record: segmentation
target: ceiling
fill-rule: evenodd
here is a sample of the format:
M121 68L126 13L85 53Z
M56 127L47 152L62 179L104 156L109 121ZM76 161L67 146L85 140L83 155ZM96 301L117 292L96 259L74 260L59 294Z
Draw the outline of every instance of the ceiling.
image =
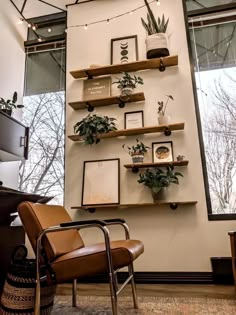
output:
M8 0L13 3L26 19L41 16L57 13L59 13L63 11L66 11L66 1L64 0Z
M236 0L186 0L187 8L188 11L190 11L207 8L215 6L228 4L235 3L236 5Z

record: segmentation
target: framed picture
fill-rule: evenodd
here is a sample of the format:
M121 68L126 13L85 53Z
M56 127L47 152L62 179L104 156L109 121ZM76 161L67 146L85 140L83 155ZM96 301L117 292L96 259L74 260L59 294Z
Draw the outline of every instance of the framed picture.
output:
M132 112L127 112L123 115L125 115L124 120L124 127L125 129L140 128L144 127L144 120L143 111L134 111Z
M173 155L173 145L172 141L168 141L170 142L158 142L152 143L152 149L153 163L162 162L171 162L174 160Z
M105 98L111 96L111 77L105 77L101 78L85 80L83 82L83 100L91 100L101 98Z
M121 64L136 61L138 60L138 42L137 35L133 35L131 36L123 37L111 39L111 64Z
M83 176L82 193L82 206L99 205L112 205L120 203L120 159L108 159L107 160L85 161L84 162Z

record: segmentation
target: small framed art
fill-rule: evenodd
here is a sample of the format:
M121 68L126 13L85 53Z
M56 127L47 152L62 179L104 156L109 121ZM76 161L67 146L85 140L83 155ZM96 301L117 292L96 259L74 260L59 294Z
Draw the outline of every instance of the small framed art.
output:
M144 120L143 111L134 111L132 112L127 112L123 115L125 115L124 120L124 127L125 129L140 128L144 127Z
M120 203L120 159L108 159L106 160L84 161L83 177L82 192L82 206L101 205L112 205Z
M111 39L111 64L120 64L137 61L138 59L138 42L137 35L133 35L131 36L123 37Z
M173 157L173 145L172 141L168 141L170 142L158 142L152 143L152 149L153 163L164 162L173 162L174 158Z

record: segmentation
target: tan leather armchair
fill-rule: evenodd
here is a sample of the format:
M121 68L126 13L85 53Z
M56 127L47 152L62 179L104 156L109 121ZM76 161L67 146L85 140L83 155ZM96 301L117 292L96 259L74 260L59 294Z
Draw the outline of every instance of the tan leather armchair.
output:
M117 297L126 284L131 282L134 308L138 308L133 268L133 261L144 252L144 247L141 241L137 240L131 240L129 236L129 230L127 225L123 219L105 220L90 220L73 222L67 212L62 206L39 204L28 202L22 202L18 207L19 214L26 232L36 255L36 263L37 267L36 276L35 308L34 315L40 315L40 265L42 262L42 257L49 267L51 280L58 284L67 282L71 279L73 283L72 294L72 305L76 307L76 282L78 278L91 275L107 272L109 276L110 290L113 315L118 315L117 304ZM92 227L100 229L104 237L104 242L95 245L85 246L78 230ZM125 229L125 240L110 241L108 227L111 225L120 225ZM128 266L129 276L122 286L119 289L117 279L117 270Z

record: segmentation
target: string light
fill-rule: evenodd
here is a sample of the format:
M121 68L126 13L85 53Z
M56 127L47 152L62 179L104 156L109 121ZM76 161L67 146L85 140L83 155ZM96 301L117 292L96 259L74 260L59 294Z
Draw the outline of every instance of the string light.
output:
M32 24L31 26L31 23L28 23L27 27L28 25L28 28L31 28Z
M51 33L52 32L51 28L48 28L48 32Z
M37 25L33 25L32 28L34 31L35 31L37 27L35 26Z
M69 28L82 27L83 27L86 31L89 25L94 25L100 23L104 23L105 21L108 25L110 21L121 17L126 15L130 14L130 15L139 10L147 6L144 4L130 11L125 12L120 14L106 19L100 20L93 22L85 24L80 24L69 26ZM153 1L149 1L149 5L155 2L158 6L160 5L160 1L158 0L151 0Z

